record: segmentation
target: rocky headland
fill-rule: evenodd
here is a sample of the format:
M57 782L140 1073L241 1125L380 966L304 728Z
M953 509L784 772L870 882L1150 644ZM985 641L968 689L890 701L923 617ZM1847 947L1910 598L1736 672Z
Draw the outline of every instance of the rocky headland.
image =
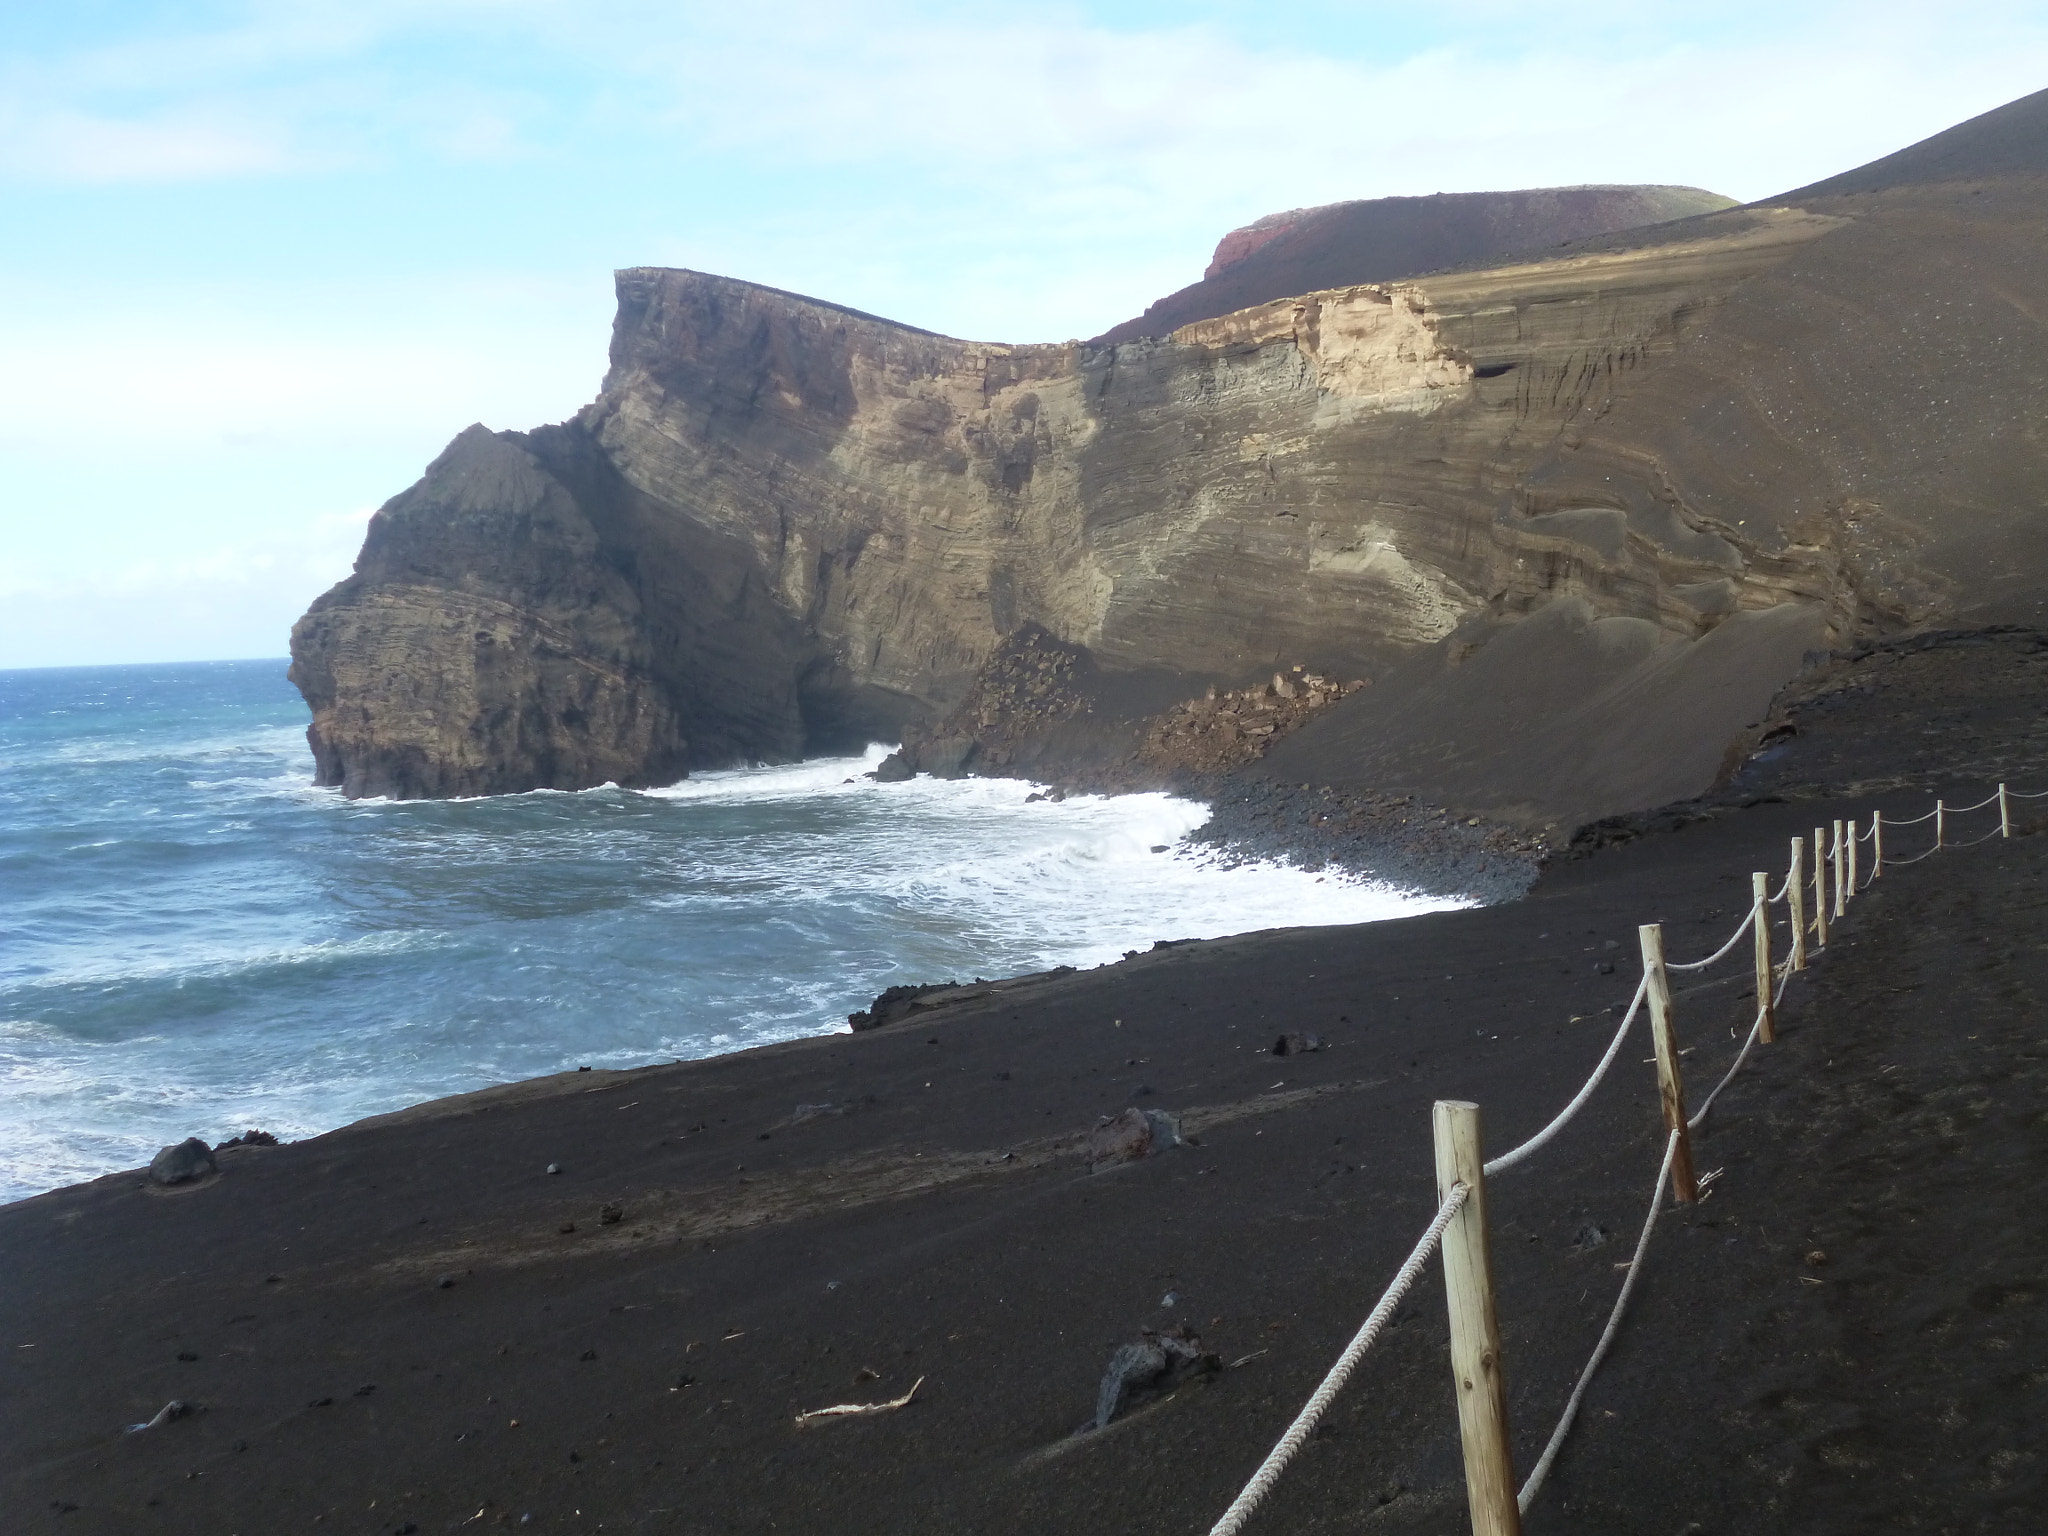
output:
M1701 793L1733 766L1777 689L1831 651L1904 632L2039 618L2048 557L2033 513L2048 447L2030 425L2048 402L2048 355L2040 347L2048 98L2031 96L1857 172L1774 198L1494 259L1485 247L1569 200L1547 193L1479 238L1427 246L1434 273L1392 273L1187 321L1165 335L1044 346L966 342L725 277L644 267L622 271L610 370L597 400L569 422L520 434L471 428L374 519L355 574L317 602L293 635L320 779L353 795L426 796L669 781L695 767L782 760L900 738L913 771L1023 773L1072 784L1193 786L1256 778L1362 796L1403 796L1556 847L1587 821ZM1320 230L1322 261L1375 205L1338 205L1227 240L1213 284ZM1674 211L1683 189L1600 189L1595 222ZM1330 679L1315 703L1235 718L1276 676ZM1354 240L1362 276L1382 257Z

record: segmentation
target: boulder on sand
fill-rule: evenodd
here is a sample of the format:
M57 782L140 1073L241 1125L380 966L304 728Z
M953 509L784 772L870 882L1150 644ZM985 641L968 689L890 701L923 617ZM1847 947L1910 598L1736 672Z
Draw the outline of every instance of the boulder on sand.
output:
M160 1149L149 1166L149 1178L156 1184L166 1186L189 1182L215 1172L217 1165L212 1151L206 1142L196 1137L189 1137L180 1143Z
M1140 1343L1123 1345L1113 1354L1098 1390L1095 1418L1082 1426L1082 1433L1102 1430L1134 1397L1142 1395L1154 1396L1171 1390L1190 1375L1214 1373L1222 1368L1219 1356L1203 1352L1200 1339L1184 1327L1177 1326L1162 1333L1146 1329Z
M1182 1144L1178 1123L1174 1116L1162 1110L1129 1108L1114 1117L1106 1119L1089 1133L1087 1143L1088 1164L1091 1172L1143 1159Z

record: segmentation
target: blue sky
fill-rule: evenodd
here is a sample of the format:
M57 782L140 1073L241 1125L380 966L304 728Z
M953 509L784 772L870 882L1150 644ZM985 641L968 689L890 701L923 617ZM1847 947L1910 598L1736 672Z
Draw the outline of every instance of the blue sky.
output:
M690 4L672 0L75 0L9 9L0 58L0 667L281 655L292 617L349 567L364 519L470 421L519 428L565 417L593 395L603 368L615 266L684 264L809 293L953 334L1017 342L1093 334L1197 276L1219 234L1264 212L1346 198L1601 181L1685 182L1752 199L1858 164L2048 83L2048 8L2040 5L1499 3L1379 4Z

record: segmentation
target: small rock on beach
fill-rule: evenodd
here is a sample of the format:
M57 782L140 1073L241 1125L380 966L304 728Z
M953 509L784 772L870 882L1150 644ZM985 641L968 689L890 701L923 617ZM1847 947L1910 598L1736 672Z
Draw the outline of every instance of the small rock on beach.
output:
M216 1171L217 1165L212 1151L206 1142L196 1137L189 1137L180 1143L162 1148L153 1159L149 1167L149 1178L157 1185L170 1186L193 1181Z

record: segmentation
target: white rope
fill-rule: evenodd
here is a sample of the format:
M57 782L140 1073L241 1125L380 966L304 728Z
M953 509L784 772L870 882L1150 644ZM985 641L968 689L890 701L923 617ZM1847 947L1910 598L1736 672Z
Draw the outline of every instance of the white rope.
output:
M2021 792L2008 789L2007 794L2009 798L2039 798L2048 797L2048 791L2036 792Z
M1687 1121L1688 1131L1697 1129L1706 1117L1714 1102L1741 1069L1759 1037L1765 1010L1760 1008L1749 1032L1736 1058L1721 1081L1704 1099L1697 1110Z
M1934 819L1937 814L1941 814L1944 808L1940 807L1917 818L1903 819L1878 813L1884 823L1895 827L1910 826Z
M1436 1215L1361 1328L1231 1506L1211 1529L1210 1536L1234 1536L1272 1487L1378 1337L1438 1245L1446 1228L1469 1196L1469 1188L1461 1182L1453 1184Z
M1966 848L1975 846L1996 837L2004 835L2003 826L1995 827L1980 837L1963 842L1950 842L1943 845L1948 848Z
M1968 806L1959 807L1949 806L1945 807L1947 814L1959 814L1972 812L1986 807L1995 803L1999 798L1996 792L1984 800Z
M1562 1415L1545 1448L1518 1495L1518 1510L1526 1512L1548 1475L1560 1449L1574 1423L1589 1384L1611 1346L1643 1266L1646 1249L1662 1207L1663 1197L1679 1140L1679 1131L1670 1132L1648 1213L1618 1297L1602 1335L1574 1387Z
M1769 897L1768 901L1774 905L1785 901L1791 889L1792 879L1789 873L1777 892Z
M1690 971L1703 969L1715 963L1727 955L1749 930L1757 915L1761 903L1754 903L1741 924L1722 947L1702 960L1684 963L1666 962L1667 971Z
M1699 1108L1687 1121L1688 1130L1696 1130L1705 1119L1714 1102L1741 1069L1759 1038L1765 1010L1760 1006L1750 1031L1735 1059L1722 1079L1700 1104ZM1785 988L1785 980L1781 980L1771 1006L1782 999ZM1789 979L1789 969L1784 978Z
M1608 1048L1591 1075L1576 1095L1550 1123L1521 1145L1485 1163L1483 1172L1488 1179L1522 1162L1544 1146L1579 1112L1595 1090L1612 1064L1646 996L1649 976L1645 973L1627 1010Z
M1918 855L1908 858L1887 858L1886 863L1887 867L1899 867L1914 864L1921 861L1935 853L1958 845L1943 843L1929 849Z

